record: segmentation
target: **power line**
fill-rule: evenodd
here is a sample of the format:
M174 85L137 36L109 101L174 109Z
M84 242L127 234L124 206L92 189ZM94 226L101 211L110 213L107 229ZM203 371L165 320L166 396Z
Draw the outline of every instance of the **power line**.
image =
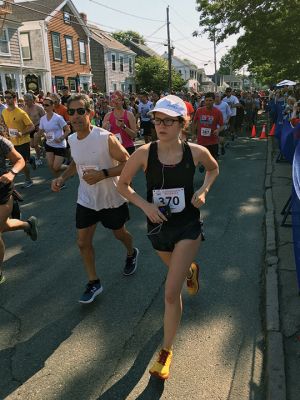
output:
M140 19L149 21L154 22L165 22L161 20L152 19L144 17L143 17L129 13L126 12L118 9L113 8L109 6L103 4L98 1L94 0L88 0L91 2L103 7L114 11L122 14L125 15Z
M181 35L183 40L187 40L191 45L192 43L192 46L196 46L195 43L191 42L189 37L185 37L183 33L177 28L175 27L177 26L173 25L171 26ZM197 50L207 50L207 49L199 47L197 47Z
M55 19L61 20L61 17L57 17L45 12L22 5L22 3L12 3L13 8L15 6L20 7L27 10L36 12L42 15L49 17L49 16ZM84 22L80 23L78 22L72 21L72 24L81 25L79 26L83 27L85 26ZM20 24L20 21L16 21L19 22Z
M210 60L206 60L200 59L196 57L192 56L189 54L185 52L179 48L177 46L177 50L178 50L182 53L189 57L201 62L201 63L205 62L204 63L211 61Z
M149 36L145 36L145 38L149 38L156 34L158 32L167 25L166 24L165 22L162 26L157 29L151 34Z

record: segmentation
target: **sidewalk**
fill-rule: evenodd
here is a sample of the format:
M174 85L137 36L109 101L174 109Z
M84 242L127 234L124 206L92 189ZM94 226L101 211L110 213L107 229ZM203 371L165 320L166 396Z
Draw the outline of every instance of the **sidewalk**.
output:
M291 216L287 217L286 226L280 226L283 218L281 212L291 193L292 184L291 171L291 165L286 162L276 162L276 157L278 153L277 140L268 138L268 155L265 186L266 190L266 311L267 346L267 367L266 371L268 391L267 400L300 400L300 382L299 378L300 364L300 298L298 291L294 257Z

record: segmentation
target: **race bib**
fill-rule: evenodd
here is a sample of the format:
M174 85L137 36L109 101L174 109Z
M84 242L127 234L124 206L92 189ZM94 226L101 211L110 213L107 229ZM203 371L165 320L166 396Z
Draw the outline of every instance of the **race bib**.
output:
M153 203L157 205L168 205L170 208L172 213L178 213L184 210L185 206L185 195L184 188L175 188L173 189L167 189L153 190Z
M45 132L46 138L48 141L54 141L55 137L55 136L54 132L50 131L51 132Z
M211 128L206 128L202 127L201 130L201 136L210 136L211 134Z
M18 130L16 129L9 128L9 136L12 137L18 137Z
M79 172L81 177L89 170L94 170L98 171L99 169L100 168L96 165L79 165Z
M119 133L115 133L115 135L118 140L121 144L123 143L121 134Z

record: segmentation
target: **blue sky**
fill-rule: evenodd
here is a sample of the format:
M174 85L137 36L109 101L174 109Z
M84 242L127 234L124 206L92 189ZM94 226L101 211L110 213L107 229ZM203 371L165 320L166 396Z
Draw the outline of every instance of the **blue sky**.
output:
M79 12L86 12L89 21L99 24L103 29L109 32L120 30L133 30L138 32L145 37L148 45L160 55L168 48L164 46L167 38L166 15L166 7L170 5L170 30L172 43L175 48L174 55L183 58L187 58L199 67L203 67L206 63L205 69L206 73L210 74L214 72L213 59L213 44L204 36L193 38L192 32L199 29L199 14L196 10L196 4L195 0L154 0L150 1L140 0L72 0ZM230 38L218 46L217 51L217 61L236 43L236 36ZM137 16L126 15L125 13Z

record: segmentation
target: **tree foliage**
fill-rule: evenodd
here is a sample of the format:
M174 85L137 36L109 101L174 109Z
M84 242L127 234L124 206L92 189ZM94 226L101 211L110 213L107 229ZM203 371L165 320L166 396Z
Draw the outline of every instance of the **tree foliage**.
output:
M136 82L140 89L143 89L149 91L153 90L159 92L168 90L168 65L167 61L161 58L157 57L138 57L136 60ZM173 69L172 70L172 86L173 90L181 90L185 86L186 82L182 79L180 74Z
M130 30L126 31L120 31L112 33L112 36L117 40L126 46L128 45L129 41L132 41L138 43L145 44L145 41L142 35L141 35L137 32Z
M300 26L299 22L300 8L300 0L295 0L197 0L200 17L200 24L208 34L212 40L214 32L218 43L233 34L241 33L236 45L232 50L232 64L239 68L246 64L248 65L248 70L264 83L273 83L279 80L286 79L298 80L300 76Z
M221 75L229 75L233 73L234 73L235 69L235 63L234 65L233 55L231 51L229 51L229 52L222 56L220 60L220 66L218 70L218 74Z

